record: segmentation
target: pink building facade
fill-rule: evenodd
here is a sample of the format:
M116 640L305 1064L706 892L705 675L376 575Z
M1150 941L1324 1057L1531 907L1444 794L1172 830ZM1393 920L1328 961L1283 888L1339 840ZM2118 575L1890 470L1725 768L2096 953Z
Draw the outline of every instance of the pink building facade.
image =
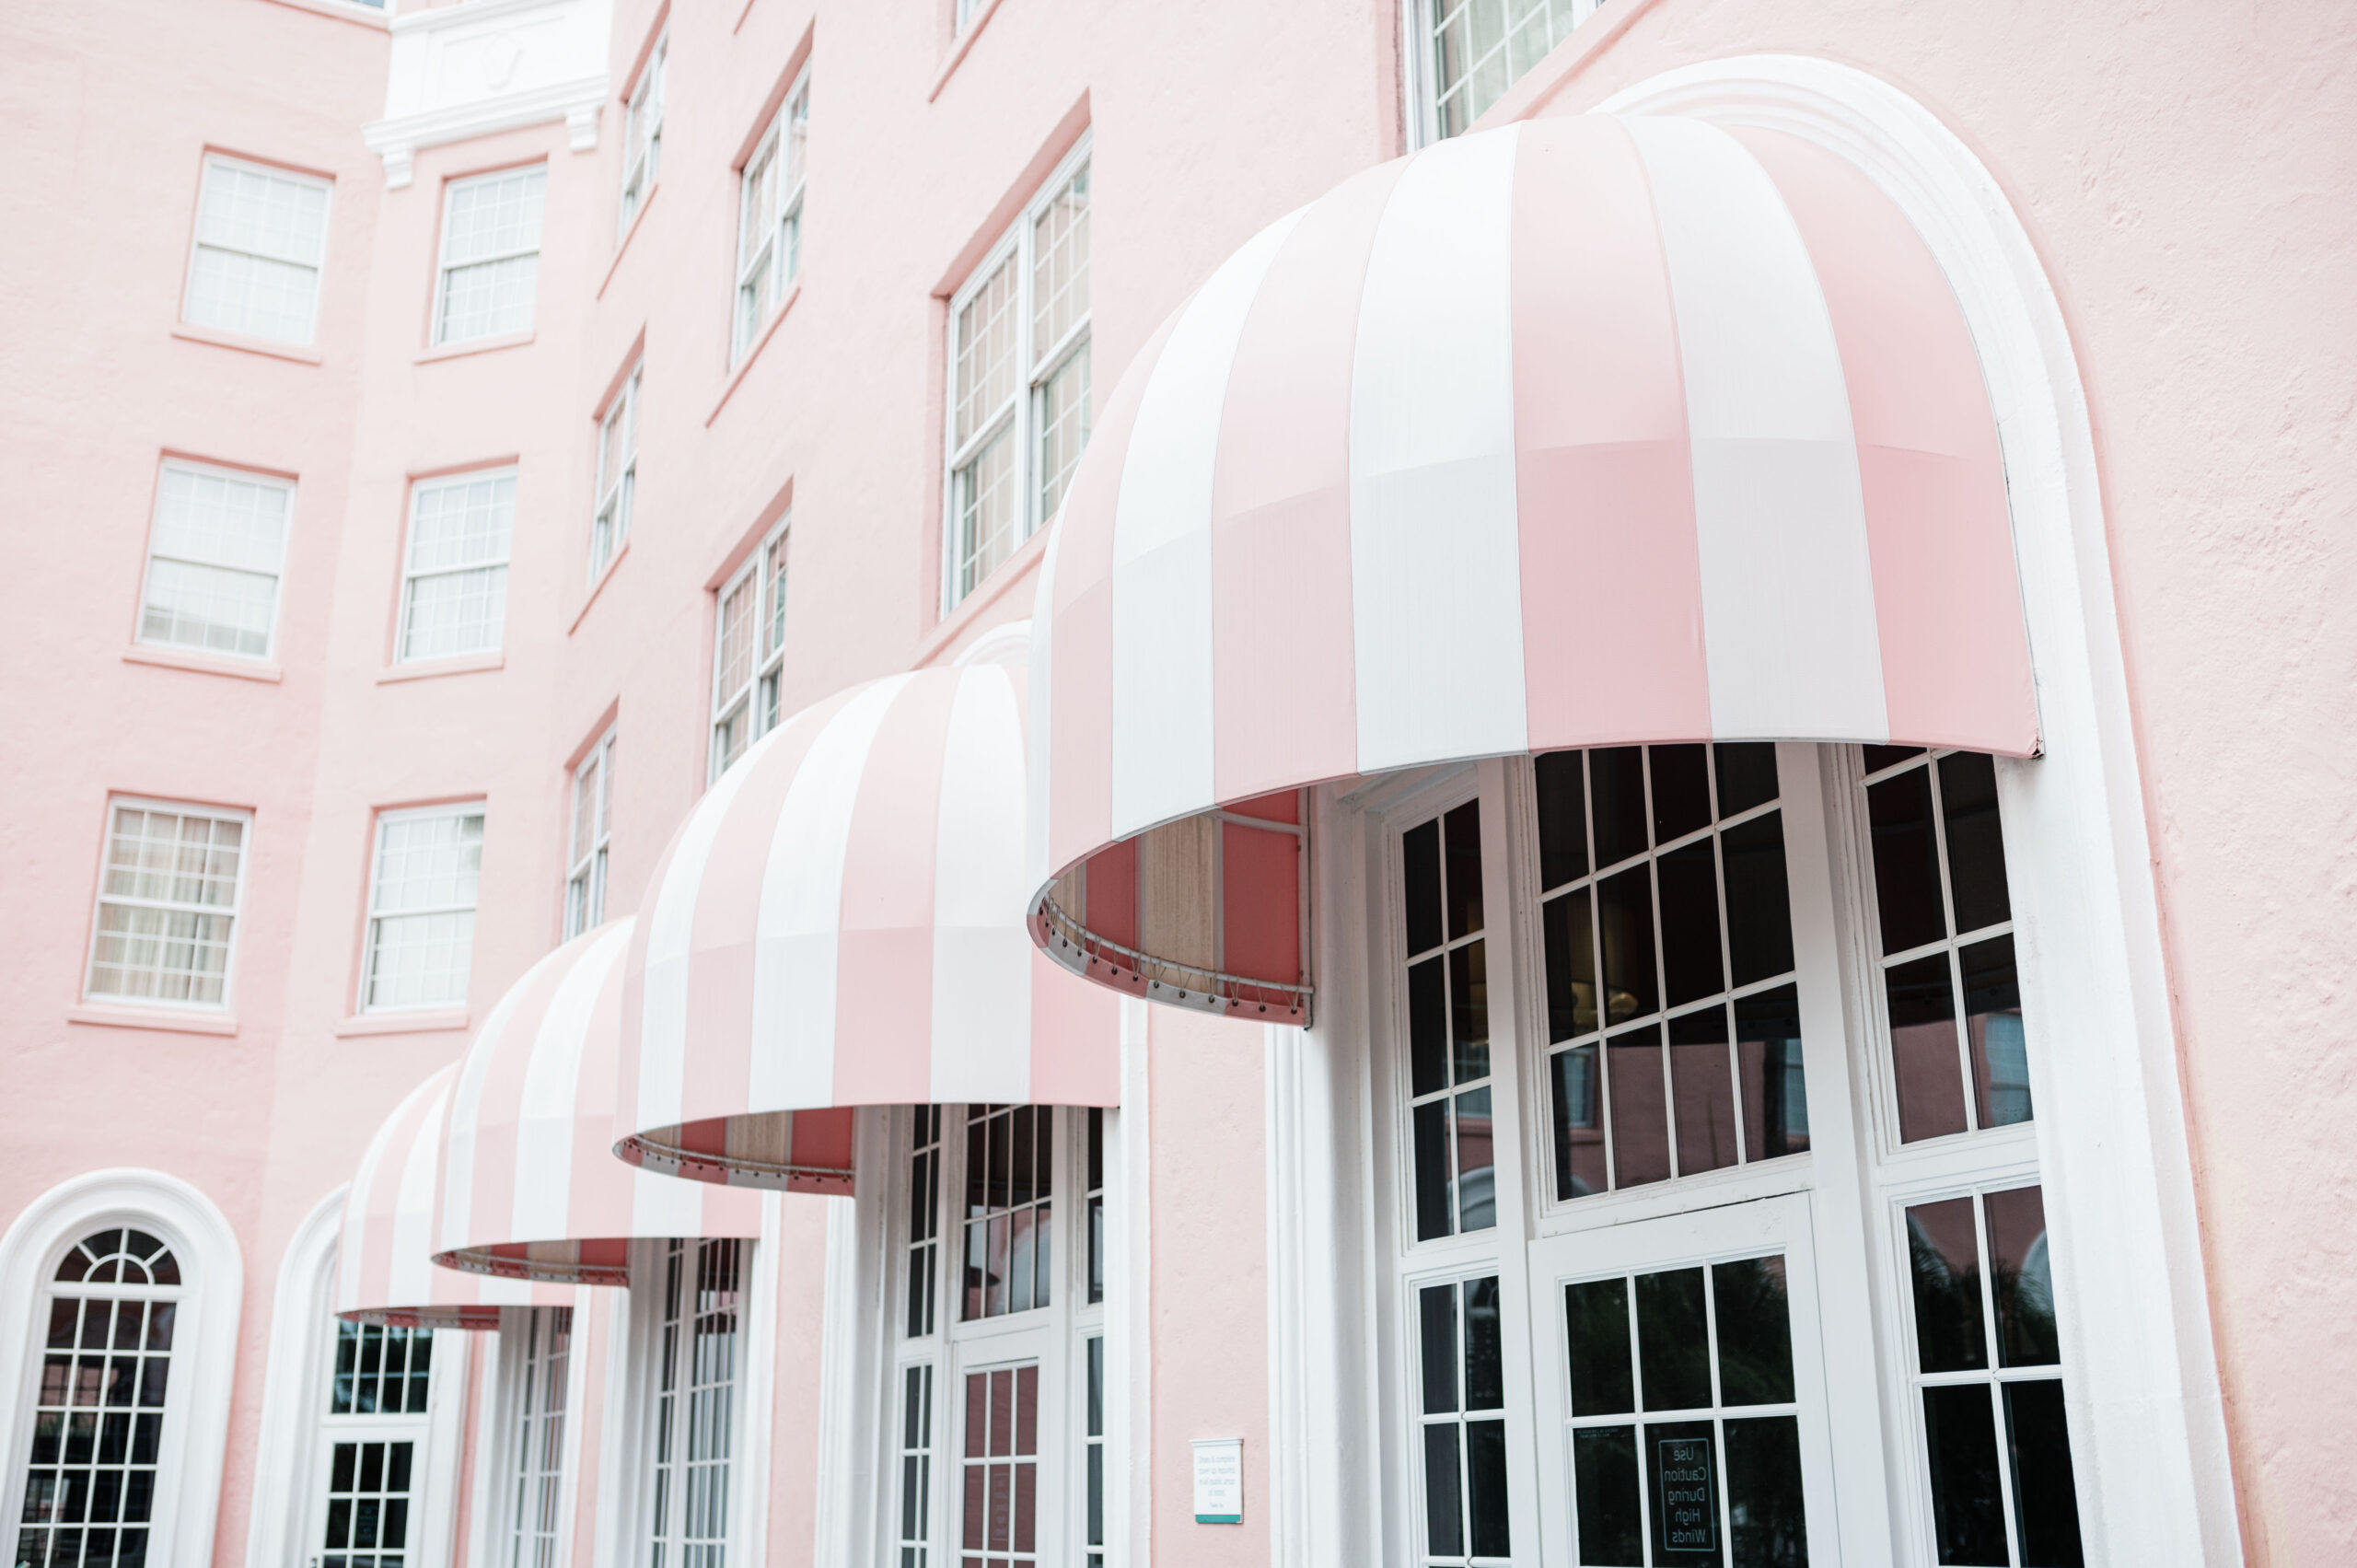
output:
M2351 1443L2332 1395L2357 1369L2333 1038L2352 872L2348 420L2355 29L2330 7L1954 7L1671 0L1310 0L1278 7L1107 7L1063 0L396 0L101 1L0 17L21 241L0 250L20 568L6 619L11 962L0 975L0 1519L23 1565L1246 1564L2318 1562L2357 1553Z

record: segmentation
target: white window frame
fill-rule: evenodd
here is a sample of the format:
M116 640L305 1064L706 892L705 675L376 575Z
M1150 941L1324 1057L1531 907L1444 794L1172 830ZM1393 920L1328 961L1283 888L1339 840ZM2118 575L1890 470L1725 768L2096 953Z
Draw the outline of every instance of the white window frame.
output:
M432 322L433 343L437 347L482 342L529 333L533 326L528 319L525 326L459 338L449 335L446 313L451 275L459 269L491 265L528 256L537 259L541 250L540 234L530 246L471 257L463 261L454 261L449 254L454 233L451 219L452 206L460 190L538 174L542 182L544 203L547 163L535 161L445 180ZM537 315L537 264L533 290L533 318Z
M493 1418L482 1427L487 1452L478 1458L490 1481L490 1494L483 1500L486 1531L470 1557L502 1568L539 1568L517 1538L524 1522L519 1489L528 1421L536 1427L546 1418L541 1392L533 1390L533 1409L528 1419L525 1404L527 1376L544 1363L544 1356L526 1365L536 1317L544 1331L551 1313L571 1313L564 1387L554 1562L573 1562L582 1430L588 1414L582 1404L588 1385L587 1351L591 1316L586 1288L579 1288L569 1306L508 1307L501 1308L493 1389Z
M765 328L782 311L799 276L802 221L807 169L810 65L806 62L737 173L737 274L732 301L732 365L742 361L761 341ZM790 189L784 184L784 164L796 121L801 122L804 140L804 165ZM770 186L771 211L754 213L754 173L767 161L780 162ZM758 315L749 315L747 307L757 275L767 273L769 299ZM762 232L760 243L749 247L747 241L758 224Z
M1440 87L1434 55L1435 30L1439 22L1465 5L1498 6L1521 0L1400 0L1400 37L1411 41L1403 53L1403 70L1409 95L1409 133L1412 147L1424 147L1443 139L1440 124ZM1609 0L1570 0L1573 17L1564 37L1583 26ZM1520 79L1519 75L1508 80L1505 91ZM1478 114L1469 118L1468 126L1480 118ZM1550 49L1563 42L1559 37Z
M330 1396L339 1330L331 1318L326 1333L327 1376L314 1394L319 1413L314 1417L312 1467L309 1473L309 1507L301 1541L306 1562L322 1557L334 1447L338 1443L409 1443L412 1446L411 1483L407 1495L411 1504L401 1554L404 1566L428 1557L437 1524L447 1536L447 1520L433 1506L436 1428L449 1423L436 1421L440 1406L449 1402L454 1390L438 1365L443 1353L466 1335L451 1330L433 1335L435 1367L429 1375L427 1411L397 1414L333 1412Z
M1077 355L1090 351L1093 343L1094 209L1093 134L1084 134L950 297L945 329L946 388L942 432L944 445L941 587L941 606L945 614L994 576L997 567L982 574L970 587L961 587L962 560L968 551L961 532L958 474L995 439L1011 429L1016 454L1016 538L1009 548L1010 555L1051 519L1039 514L1038 447L1041 434L1038 403L1042 387ZM1054 344L1039 345L1032 342L1035 223L1084 168L1091 172L1091 305ZM957 441L956 388L959 314L1010 257L1016 273L1016 386L1008 400L981 421L964 443ZM1093 406L1083 412L1093 423Z
M360 970L354 1013L370 1015L434 1012L467 1006L466 996L402 1005L371 1005L369 998L378 947L378 923L381 919L435 913L479 913L481 901L480 872L475 903L426 910L381 911L378 906L379 878L388 825L404 821L477 816L484 819L487 837L487 802L480 797L461 802L377 812L371 826L371 849L364 897L366 911ZM471 989L471 932L469 953Z
M221 465L172 458L161 463L143 564L141 588L134 623L134 642L144 646L169 649L207 657L266 664L277 655L276 631L284 595L286 552L296 521L296 483L280 477ZM284 495L285 516L277 561L273 569L272 612L263 652L252 655L200 647L187 644L147 637L145 622L157 553L155 525L163 506L164 477L175 471L197 475L213 475L228 481L280 490ZM218 566L219 563L187 561L189 564ZM164 556L165 561L186 561L184 557ZM249 572L251 568L239 566L226 569Z
M415 535L423 497L437 491L503 479L517 482L518 470L511 466L437 475L413 482L403 535L401 593L396 629L395 664L428 663L446 658L470 657L499 652L504 646L505 615L504 579L512 560L515 496L510 491L506 547L495 557L421 571L414 563ZM503 574L503 606L496 636L486 645L413 656L409 650L411 620L417 585L428 578L495 569Z
M207 152L203 159L180 316L183 322L207 331L220 331L266 342L282 342L308 348L317 339L319 295L324 285L326 258L333 220L333 180L320 176L215 152ZM262 259L291 265L308 266L313 273L311 317L301 338L284 339L238 328L226 328L196 320L190 313L196 276L197 251L206 248L202 241L205 187L215 167L239 169L315 187L326 193L319 255L308 262L271 255ZM238 251L231 253L258 256L261 253Z
M611 771L618 726L610 726L573 767L569 791L567 877L563 923L563 936L568 940L603 923L610 838L612 790ZM597 797L593 804L593 829L588 844L582 843L580 832L583 773L594 765Z
M621 1555L615 1561L644 1564L651 1543L656 1453L666 1241L641 1239L630 1243L631 1283L616 1341L622 1358L618 1400L610 1392L601 1479L615 1500L613 1527ZM770 1399L773 1365L776 1260L770 1250L776 1204L764 1202L763 1239L740 1239L740 1306L735 1390L731 1401L726 1568L756 1568L768 1492ZM696 1238L684 1238L692 1270ZM692 1336L682 1335L682 1355ZM601 1506L600 1533L607 1527Z
M81 999L92 1005L188 1012L228 1014L234 1008L238 942L244 923L243 896L247 889L253 846L253 814L248 810L132 796L109 796L101 822L99 882L93 900L82 981ZM230 920L230 938L224 959L223 995L219 1003L136 997L92 990L103 907L110 901L130 907L197 910L201 907L143 900L110 898L105 889L116 810L124 807L171 813L239 824L242 828L236 889L226 912Z
M714 618L712 643L712 706L709 714L707 782L714 781L785 716L782 693L786 590L791 579L791 514L790 510L762 539L714 597ZM739 685L723 688L726 619L731 597L750 584L754 591L751 672ZM744 731L730 752L730 726L741 724Z
M652 195L659 177L668 29L657 38L625 100L623 135L624 169L621 192L616 240L625 235Z
M596 415L592 527L587 577L594 585L627 545L633 517L638 450L640 388L644 359L634 362ZM624 441L623 456L614 474L605 472L610 432L620 421Z

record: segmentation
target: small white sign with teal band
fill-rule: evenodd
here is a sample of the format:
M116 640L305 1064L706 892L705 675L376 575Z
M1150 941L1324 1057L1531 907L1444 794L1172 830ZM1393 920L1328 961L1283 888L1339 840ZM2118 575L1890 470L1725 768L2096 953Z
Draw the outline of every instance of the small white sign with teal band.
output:
M1241 1524L1243 1511L1242 1439L1238 1438L1200 1439L1192 1441L1194 1517L1198 1524Z

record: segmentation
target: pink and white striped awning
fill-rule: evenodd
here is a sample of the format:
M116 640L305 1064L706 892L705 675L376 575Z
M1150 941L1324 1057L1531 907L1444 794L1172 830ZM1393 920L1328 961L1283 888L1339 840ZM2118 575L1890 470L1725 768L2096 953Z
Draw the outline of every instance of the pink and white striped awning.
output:
M1305 1016L1297 789L1317 782L1453 761L1613 743L1756 739L1903 742L2031 755L2038 731L1998 436L1968 322L1933 253L1896 203L1861 168L1797 135L1678 119L1590 116L1537 121L1454 139L1363 173L1248 241L1151 339L1109 400L1074 477L1044 564L1033 634L1033 935L1059 959L1117 985L1222 1010ZM1175 923L1140 897L1142 861L1194 864L1201 908Z
M715 783L676 835L644 900L626 961L618 1153L701 1179L765 1186L789 1185L809 1163L807 1128L789 1126L790 1114L867 1105L944 1102L1118 1103L1118 1019L1110 1000L1047 964L1027 937L1024 857L1026 675L1019 667L983 665L901 674L851 688L787 719Z
M585 934L544 958L510 988L486 1018L461 1063L451 1091L433 1260L448 1268L505 1277L604 1285L627 1284L629 1241L634 1237L756 1237L761 1228L759 1195L677 1180L625 1164L612 1151L625 956L634 923L626 917ZM850 1191L848 1126L843 1127L834 1187L818 1189ZM812 1137L805 1157L827 1140Z
M496 1330L501 1306L569 1305L574 1293L555 1285L461 1273L435 1266L431 1259L433 1225L450 1095L459 1070L455 1063L433 1074L404 1098L369 1141L345 1196L334 1293L336 1313L345 1319L408 1327Z

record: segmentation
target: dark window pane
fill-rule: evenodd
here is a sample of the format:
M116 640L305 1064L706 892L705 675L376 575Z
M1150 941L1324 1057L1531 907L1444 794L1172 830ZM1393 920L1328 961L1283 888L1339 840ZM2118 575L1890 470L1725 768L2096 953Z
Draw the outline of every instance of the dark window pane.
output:
M1446 1039L1448 1028L1444 958L1435 956L1409 968L1409 1032L1412 1093L1419 1096L1437 1091L1446 1085Z
M1608 866L1647 849L1647 814L1643 785L1642 749L1637 746L1593 749L1589 755L1595 834L1595 857L1597 867Z
M1983 1199L1997 1318L2000 1361L2007 1367L2060 1364L2047 1232L2043 1216L2041 1189L2035 1186L1985 1194Z
M1716 1564L1720 1562L1719 1514L1715 1434L1711 1422L1649 1424L1643 1429L1654 1502L1655 1561L1655 1564Z
M1491 1090L1485 1087L1459 1094L1455 1098L1458 1211L1458 1231L1466 1233L1490 1228L1496 1225L1493 1122Z
M1446 862L1446 879L1448 935L1453 939L1483 929L1483 916L1480 833L1478 802L1469 802L1449 811L1444 820Z
M1669 1020L1668 1030L1678 1169L1682 1176L1737 1164L1736 1113L1724 1004Z
M1942 1372L1982 1368L1987 1363L1972 1199L1957 1198L1909 1207L1906 1214L1921 1371Z
M1503 1420L1468 1422L1466 1430L1472 1554L1479 1556L1504 1557L1511 1554L1504 1427Z
M2004 1384L2010 1465L2014 1494L2020 1561L2036 1568L2078 1568L2084 1562L2061 1383L2058 1379Z
M1476 940L1448 953L1454 1073L1451 1082L1461 1083L1489 1076L1489 1018L1487 1002L1485 944Z
M1909 1142L1963 1132L1968 1124L1958 1059L1949 960L1944 952L1893 967L1885 973L1901 1140Z
M2008 1125L2031 1119L2031 1098L2026 1065L2026 1050L2012 935L2006 935L1959 948L1968 1044L1978 1113L1981 1126Z
M1419 1293L1420 1333L1423 1414L1453 1413L1457 1408L1456 1309L1457 1288L1453 1283L1423 1287Z
M1608 1022L1619 1022L1653 1012L1657 1008L1652 892L1649 867L1640 865L1599 883L1602 958Z
M1659 1027L1647 1026L1608 1040L1609 1108L1616 1187L1623 1189L1668 1179L1670 1171Z
M1103 1110L1093 1107L1087 1112L1087 1189L1096 1191L1103 1188Z
M1578 1555L1581 1564L1634 1568L1643 1562L1640 1502L1633 1427L1577 1430L1573 1435L1574 1501L1577 1515Z
M1437 1556L1456 1556L1461 1551L1463 1537L1459 1487L1457 1426L1452 1423L1426 1426L1423 1430L1428 1553Z
M1633 1408L1626 1281L1616 1278L1568 1284L1565 1288L1567 1353L1573 1415L1585 1416L1630 1412Z
M1757 1160L1805 1150L1809 1144L1805 1072L1795 988L1789 985L1736 1001L1735 1010L1741 1101L1748 1158Z
M1654 834L1655 843L1666 843L1708 826L1712 819L1706 747L1698 744L1652 747L1650 754Z
M1006 1203L1012 1206L1031 1203L1036 1196L1032 1178L1034 1164L1034 1120L1029 1106L1016 1109L1011 1120L1011 1151Z
M1585 888L1545 903L1542 917L1547 970L1550 1040L1553 1042L1592 1032L1597 1028L1591 892Z
M1635 1283L1639 1358L1644 1408L1651 1412L1708 1407L1712 1402L1704 1292L1704 1270L1699 1267L1639 1275Z
M1718 993L1725 989L1719 920L1717 873L1711 841L1706 840L1660 857L1658 866L1665 1005L1674 1006Z
M1719 837L1725 873L1729 953L1734 984L1744 985L1787 972L1794 967L1790 900L1780 812L1775 811L1727 830Z
M1968 932L2010 919L2008 889L2003 858L2002 832L1991 758L1980 753L1955 753L1937 762L1956 932Z
M1404 889L1407 950L1413 955L1436 946L1442 941L1439 824L1437 819L1408 830L1403 836Z
M1732 1568L1805 1568L1807 1558L1803 1481L1795 1416L1726 1421L1724 1427L1726 1483Z
M1922 1389L1936 1548L1941 1564L2003 1565L2008 1562L2003 1532L1991 1387L1974 1383Z
M1910 758L1922 755L1924 749L1921 747L1868 745L1864 747L1864 772L1869 775L1898 764Z
M1495 1410L1504 1408L1504 1376L1501 1352L1500 1282L1497 1275L1464 1281L1466 1408L1469 1411Z
M1776 798L1779 789L1774 745L1769 742L1720 744L1713 748L1717 776L1719 818L1727 818Z
M1794 1400L1787 1283L1783 1257L1773 1255L1714 1265L1711 1271L1715 1315L1722 1404L1729 1405L1785 1403Z
M1876 896L1883 951L1892 955L1938 939L1946 934L1937 868L1928 769L1914 769L1868 787L1867 796Z
M1002 1113L990 1119L988 1126L987 1184L988 1202L992 1209L1003 1209L1008 1206L1010 1185L1011 1143L1011 1116Z
M1450 1191L1446 1124L1448 1105L1445 1099L1416 1108L1412 1115L1415 1149L1418 1240L1429 1239L1451 1234Z
M1585 874L1588 866L1585 814L1585 797L1581 752L1553 752L1538 758L1535 764L1542 888L1550 889Z
M1600 1094L1597 1069L1597 1049L1593 1043L1560 1052L1552 1060L1557 1199L1567 1200L1605 1190L1608 1184L1602 1127L1598 1119Z

